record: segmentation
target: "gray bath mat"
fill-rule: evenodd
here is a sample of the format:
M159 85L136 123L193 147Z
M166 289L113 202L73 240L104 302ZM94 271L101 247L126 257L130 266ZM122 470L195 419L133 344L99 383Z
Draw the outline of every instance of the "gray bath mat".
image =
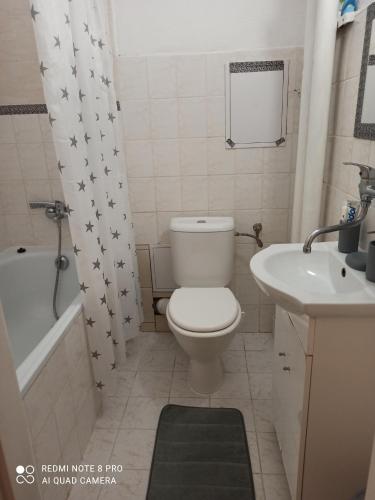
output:
M163 408L159 420L146 500L255 500L255 496L246 434L243 417L239 410L222 408L202 408L168 405Z

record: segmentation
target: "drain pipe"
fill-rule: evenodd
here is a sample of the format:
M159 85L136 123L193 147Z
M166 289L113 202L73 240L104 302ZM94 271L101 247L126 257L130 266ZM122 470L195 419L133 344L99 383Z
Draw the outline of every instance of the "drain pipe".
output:
M167 307L170 299L166 298L159 298L154 304L155 312L159 314L160 315L164 315L165 317L166 313Z

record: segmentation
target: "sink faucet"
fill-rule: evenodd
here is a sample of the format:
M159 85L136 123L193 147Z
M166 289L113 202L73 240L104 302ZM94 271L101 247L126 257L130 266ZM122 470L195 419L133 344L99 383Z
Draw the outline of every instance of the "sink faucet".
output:
M56 200L54 202L42 201L33 201L29 202L29 208L34 209L44 208L45 210L46 217L55 221L63 219L67 215L66 206L62 201Z
M375 168L360 163L350 162L344 162L343 165L351 165L359 168L360 172L359 173L361 179L359 184L360 204L360 209L358 215L354 221L334 225L316 229L307 237L302 248L304 253L311 253L311 246L314 240L320 235L358 226L365 218L372 200L375 198Z

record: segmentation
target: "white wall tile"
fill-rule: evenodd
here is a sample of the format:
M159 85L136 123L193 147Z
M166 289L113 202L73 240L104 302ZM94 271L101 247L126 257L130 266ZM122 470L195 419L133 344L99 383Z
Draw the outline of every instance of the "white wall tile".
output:
M225 64L227 57L225 54L214 53L206 55L206 63L207 85L207 95L212 96L223 96L225 91Z
M292 137L288 135L286 143L284 147L265 148L264 153L264 172L290 172L292 169Z
M179 101L179 135L181 138L198 137L207 137L207 113L206 98L181 98Z
M60 179L61 176L59 171L57 167L57 161L55 148L53 143L52 143L47 142L43 144L44 149L44 153L46 165L47 167L48 177L52 179Z
M157 56L147 58L148 70L149 92L151 98L172 98L177 96L176 71L175 58L172 56Z
M0 180L4 180L21 179L22 177L21 169L19 163L17 148L16 144L0 144L0 159L1 157L0 166Z
M209 209L212 210L228 209L232 209L234 205L234 176L228 175L220 175L216 176L209 176Z
M155 212L148 212L138 213L134 212L133 215L133 219L135 235L135 240L136 244L156 244L158 240L157 233L157 227L156 216Z
M147 99L148 97L147 61L145 57L120 57L117 58L117 75L118 77L116 81L118 88L119 96L121 100L134 99Z
M121 113L124 127L124 136L126 140L141 139L150 139L150 113L148 101L142 100L136 100L134 101L124 101L122 104L122 108L123 112Z
M178 119L177 100L170 99L151 100L151 123L152 139L173 139L178 137Z
M16 142L21 143L37 143L41 142L42 138L39 122L38 115L31 114L29 115L12 115L13 123L15 134Z
M38 117L39 121L39 125L41 133L42 141L45 142L51 142L53 141L52 130L51 126L49 122L49 118L48 114L39 114Z
M207 141L207 166L208 174L211 175L230 174L234 173L234 151L225 148L225 142L223 137L219 138L209 138Z
M164 243L170 243L169 234L169 227L170 221L172 217L177 217L182 215L181 212L169 212L158 212L157 216L158 234L158 238L159 242Z
M44 179L48 177L47 168L45 162L45 157L43 145L40 143L31 144L23 143L18 144L18 150L19 160L24 179Z
M184 55L176 58L177 82L177 97L191 97L206 96L206 80L205 55Z
M265 208L288 208L290 199L290 181L291 179L289 174L265 174L263 178L263 201L262 206Z
M286 243L288 240L288 222L289 212L287 209L283 210L277 209L264 209L262 212L262 223L263 227L261 237L265 243Z
M156 179L156 197L157 209L161 211L177 211L181 210L182 206L181 193L181 179L178 177L164 177Z
M125 147L126 151L127 169L128 177L152 177L154 173L152 150L152 145L151 141L127 141Z
M7 181L9 182L0 183L0 213L7 214L28 214L28 209L26 199L25 191L23 183L18 181Z
M235 175L235 209L254 209L262 207L262 174L247 174L245 175Z
M181 139L179 143L180 149L180 165L181 175L203 175L207 174L207 143L206 139L201 139Z
M246 149L237 149L232 153L234 154L235 172L236 174L247 173L262 173L264 168L263 160L264 154L264 148L248 148Z
M0 116L0 143L14 143L15 141L15 135L13 127L12 117L9 115L2 115L4 116Z
M165 140L161 141L153 141L153 156L156 176L177 176L180 174L179 153L179 145L177 140Z
M133 212L149 212L154 211L156 207L155 202L155 186L153 178L140 178L136 179L129 179L129 188L130 202Z
M208 137L223 137L225 134L225 102L224 97L218 96L214 97L207 97L207 133Z
M187 176L182 178L182 206L183 210L208 210L208 178L205 176Z
M29 215L17 215L13 214L11 215L5 215L4 218L6 233L8 238L11 245L24 244L35 244L34 238L34 234L33 229L31 223L31 219Z

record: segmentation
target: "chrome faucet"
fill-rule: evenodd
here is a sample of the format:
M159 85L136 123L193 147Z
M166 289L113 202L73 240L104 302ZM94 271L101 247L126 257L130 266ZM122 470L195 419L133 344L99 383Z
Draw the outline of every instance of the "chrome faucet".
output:
M358 215L354 221L334 225L316 229L307 237L303 246L303 253L311 253L311 246L314 240L320 235L358 226L365 218L372 200L375 198L375 168L360 163L350 162L344 162L343 165L350 165L358 167L360 171L359 174L361 179L359 184L360 204L360 209Z
M29 202L29 208L34 209L44 208L46 217L55 221L61 220L67 216L67 212L65 204L62 201L56 200L54 202L40 201L35 201Z

